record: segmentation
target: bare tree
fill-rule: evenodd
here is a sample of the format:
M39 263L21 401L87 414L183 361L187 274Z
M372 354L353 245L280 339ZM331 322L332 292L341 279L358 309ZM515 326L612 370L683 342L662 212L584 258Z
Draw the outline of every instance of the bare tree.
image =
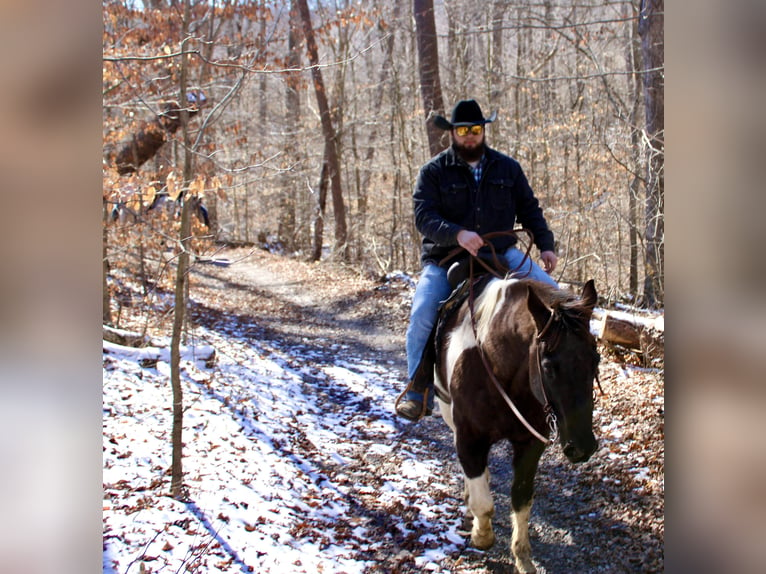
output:
M187 109L181 109L180 120L183 135L184 157L183 183L181 192L182 202L182 211L179 235L180 254L178 258L175 288L175 301L173 327L171 341L171 382L173 402L171 481L170 495L179 499L183 494L183 467L182 456L183 442L182 438L183 420L183 393L180 376L180 347L185 315L189 260L189 241L191 237L190 204L187 195L193 171L193 158L188 123L189 115ZM180 81L180 101L185 103L188 77L188 58L184 54L181 58ZM186 45L191 14L191 0L184 0L182 47Z
M340 164L338 155L336 130L333 125L324 83L320 67L317 47L311 20L311 15L306 0L296 0L301 15L316 96L321 118L322 130L325 141L325 152L324 161L327 165L331 186L335 224L335 246L345 260L348 255L347 231L345 207L342 192Z
M285 141L285 153L295 164L301 160L301 153L298 134L301 102L300 93L300 74L296 71L300 65L300 58L298 48L298 41L300 26L300 20L295 2L293 0L290 7L287 63L290 70L285 77L285 119L284 124L286 128ZM281 197L281 208L279 214L278 238L286 247L289 251L293 251L298 243L297 232L299 187L297 178L292 170L286 170L284 176L284 187Z
M416 25L417 44L419 57L419 67L422 99L426 118L428 119L435 113L444 114L444 107L440 80L439 67L438 48L434 15L433 0L414 0L414 14ZM435 156L449 145L446 133L436 127L432 121L428 121L426 126L430 153Z
M645 240L646 244L645 259L646 263L644 289L645 302L649 305L663 304L664 296L664 0L642 0L639 21L639 31L642 41L642 53L645 67L644 82L644 91L646 134L648 142L648 150L646 184L646 225Z
M640 175L641 153L640 131L638 121L641 102L641 79L639 73L641 58L638 30L638 20L633 20L627 40L626 53L626 60L631 63L634 72L630 77L630 89L633 95L629 118L629 128L631 132L631 168L633 172L630 182L628 193L629 257L629 293L636 299L639 294L639 259L640 255L638 234L639 224L639 215L638 211L640 190L643 179ZM627 16L628 12L634 10L633 4L623 6L623 15Z

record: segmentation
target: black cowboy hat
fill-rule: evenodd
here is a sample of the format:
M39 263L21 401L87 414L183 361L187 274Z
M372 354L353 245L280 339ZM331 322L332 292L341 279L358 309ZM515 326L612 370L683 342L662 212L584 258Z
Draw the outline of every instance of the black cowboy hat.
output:
M497 111L493 112L489 118L484 118L480 106L475 100L463 100L457 103L452 112L451 121L447 121L442 115L435 115L433 121L436 126L443 130L450 130L457 126L463 126L482 125L493 122L497 117Z

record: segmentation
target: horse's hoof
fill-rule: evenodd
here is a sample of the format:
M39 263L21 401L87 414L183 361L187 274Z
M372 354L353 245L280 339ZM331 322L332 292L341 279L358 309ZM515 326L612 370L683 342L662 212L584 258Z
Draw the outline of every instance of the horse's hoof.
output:
M531 560L526 560L522 561L517 559L515 562L515 570L521 574L536 574L537 570Z
M471 541L474 547L481 550L486 550L490 548L494 545L495 539L494 533L491 529L488 533L480 533L472 532L471 537Z

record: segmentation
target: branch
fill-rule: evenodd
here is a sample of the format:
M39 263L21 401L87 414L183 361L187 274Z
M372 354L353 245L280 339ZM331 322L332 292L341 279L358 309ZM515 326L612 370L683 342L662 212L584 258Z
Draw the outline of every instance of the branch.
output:
M103 61L112 62L141 61L150 61L168 59L186 55L196 55L201 57L201 54L199 50L183 50L183 51L167 54L151 56L117 56L113 57L107 56L102 57Z
M553 24L548 23L538 24L516 24L500 26L489 26L485 25L467 28L460 32L454 32L458 36L470 36L480 34L489 34L498 30L511 30L515 31L526 30L534 30L559 31L567 29L574 29L591 26L608 24L623 23L637 20L638 16L590 21L584 22ZM447 38L448 34L435 34L440 38Z
M167 59L187 55L191 55L197 57L206 63L221 68L229 68L257 74L283 74L310 71L314 69L330 68L345 65L354 61L371 50L377 45L387 38L390 34L383 36L350 57L325 64L317 63L317 64L294 68L285 68L273 69L256 68L251 65L247 65L217 61L206 58L199 50L186 50L173 53L153 56L104 56L101 60L108 62L149 61Z
M568 81L585 80L596 79L603 80L604 77L611 76L622 76L635 74L640 75L647 74L659 71L664 71L664 66L658 68L636 71L622 71L602 72L592 74L569 76L543 77L539 78L510 74L506 74L506 77L512 78L517 80L533 82L545 82Z

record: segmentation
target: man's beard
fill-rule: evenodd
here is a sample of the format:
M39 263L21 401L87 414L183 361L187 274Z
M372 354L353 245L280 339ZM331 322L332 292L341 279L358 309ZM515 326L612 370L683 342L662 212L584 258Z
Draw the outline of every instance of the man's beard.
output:
M481 143L475 147L467 148L453 140L452 146L453 148L463 160L469 163L480 160L484 153L485 149L485 141L482 139Z

